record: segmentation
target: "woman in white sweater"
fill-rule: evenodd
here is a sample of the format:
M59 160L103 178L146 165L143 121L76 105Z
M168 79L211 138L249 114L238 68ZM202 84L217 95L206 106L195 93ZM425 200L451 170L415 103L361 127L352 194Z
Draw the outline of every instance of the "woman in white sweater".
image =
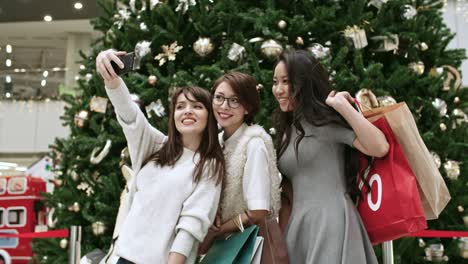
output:
M226 168L227 172L223 187L218 215L205 240L200 249L200 253L205 253L213 240L226 234L239 231L240 221L244 227L257 223L266 217L277 218L280 204L280 178L276 164L276 156L271 138L262 127L253 124L254 118L260 107L260 100L255 79L250 75L238 72L230 72L216 80L212 89L214 116L223 130L219 137L222 145L226 161Z
M225 171L223 155L217 137L217 127L213 115L209 92L199 87L182 87L177 90L171 101L168 130L167 136L151 126L139 108L132 101L128 90L124 82L113 70L110 62L114 61L118 66L123 68L123 64L117 56L125 53L106 49L97 56L96 67L99 74L103 77L108 95L112 103L127 140L132 166L136 176L130 185L129 211L122 226L116 245L116 254L120 257L118 264L136 263L141 264L168 263L194 263L199 243L205 236L216 215L221 189L221 184Z

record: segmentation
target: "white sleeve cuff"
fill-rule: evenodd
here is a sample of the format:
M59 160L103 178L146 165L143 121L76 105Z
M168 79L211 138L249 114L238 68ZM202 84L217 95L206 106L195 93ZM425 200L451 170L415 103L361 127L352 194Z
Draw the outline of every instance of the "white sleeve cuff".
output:
M269 200L251 199L246 201L248 210L265 210L269 211L270 209L270 202Z
M170 251L179 253L187 257L189 257L190 254L192 249L195 242L195 238L188 232L182 229L179 229L177 234L175 238Z

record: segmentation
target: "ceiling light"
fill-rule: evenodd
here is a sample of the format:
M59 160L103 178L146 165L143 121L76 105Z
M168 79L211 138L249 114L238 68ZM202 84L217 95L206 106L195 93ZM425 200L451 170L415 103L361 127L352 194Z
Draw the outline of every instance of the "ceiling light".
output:
M79 2L77 2L74 4L74 8L78 10L82 9L83 8L83 4Z
M44 21L49 22L53 21L52 20L52 16L48 15L45 15L44 17Z
M11 97L11 93L8 92L5 94L6 98L10 98Z
M6 59L6 65L7 67L11 67L12 63L11 59Z
M8 74L5 78L6 83L11 83L11 76L9 75Z
M17 163L5 162L0 162L0 166L16 167L19 165Z
M46 86L46 81L44 78L41 82L41 86L43 87Z
M27 167L23 166L15 168L16 171L27 171Z
M48 76L48 72L46 69L43 73L43 77L46 78Z
M20 68L20 72L26 72L26 69L22 68L21 70Z
M55 67L51 70L54 71L59 71L62 69L59 67Z
M19 71L20 73L20 69L16 68L15 67L14 72L18 73Z
M12 46L9 44L7 44L6 47L6 52L8 53L12 53Z

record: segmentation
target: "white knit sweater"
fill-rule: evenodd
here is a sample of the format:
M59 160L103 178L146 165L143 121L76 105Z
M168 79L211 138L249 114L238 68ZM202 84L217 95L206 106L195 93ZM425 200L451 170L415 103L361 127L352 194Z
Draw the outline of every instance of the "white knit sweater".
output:
M170 252L181 253L187 257L186 263L194 263L197 253L198 243L204 239L209 227L213 223L218 205L221 189L221 185L215 185L215 181L207 178L209 170L205 170L199 183L193 183L193 171L200 156L188 149L184 149L183 154L174 166L168 166L162 167L151 162L143 166L143 162L153 153L160 148L167 139L165 135L150 125L144 115L132 101L127 88L122 80L121 87L114 89L106 89L108 95L115 108L118 120L122 127L127 140L129 152L135 176L131 183L128 203L131 207L120 229L120 233L116 245L116 255L139 264L167 263L167 259Z
M277 168L276 155L271 137L267 134L263 128L257 125L248 126L244 123L235 133L241 132L241 136L233 140L223 141L223 133L220 134L220 140L224 145L224 153L226 161L227 174L224 181L220 204L221 216L223 222L249 209L246 202L245 196L243 192L243 178L245 174L245 164L248 159L247 150L247 146L252 139L257 138L261 139L265 145L267 152L268 168L267 172L270 179L270 217L277 217L280 207L280 186L281 178Z

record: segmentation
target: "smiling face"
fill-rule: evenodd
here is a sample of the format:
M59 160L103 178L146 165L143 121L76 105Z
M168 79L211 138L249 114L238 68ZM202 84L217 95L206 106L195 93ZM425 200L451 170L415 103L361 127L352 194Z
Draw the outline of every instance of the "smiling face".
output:
M244 121L244 116L248 113L246 109L240 102L238 96L227 82L221 82L216 88L213 95L213 104L214 115L219 125L229 134L231 134L237 130L241 126ZM220 104L218 103L224 101Z
M188 93L186 98L185 93L181 93L177 98L177 100L175 104L174 117L175 126L177 130L182 136L199 136L201 137L207 125L208 117L208 111L204 105L200 102L195 100L192 94Z
M282 61L280 61L275 68L274 73L272 92L279 104L281 111L286 112L291 112L294 108L294 103L291 92L287 69L285 63Z

